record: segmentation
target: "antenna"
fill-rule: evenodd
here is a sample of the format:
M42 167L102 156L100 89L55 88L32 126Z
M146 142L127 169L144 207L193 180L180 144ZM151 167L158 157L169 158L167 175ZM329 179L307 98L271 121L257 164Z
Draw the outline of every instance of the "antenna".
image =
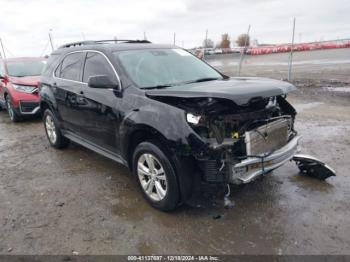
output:
M53 52L54 50L54 46L53 42L52 35L51 36L52 29L50 29L48 34L51 46L52 50Z

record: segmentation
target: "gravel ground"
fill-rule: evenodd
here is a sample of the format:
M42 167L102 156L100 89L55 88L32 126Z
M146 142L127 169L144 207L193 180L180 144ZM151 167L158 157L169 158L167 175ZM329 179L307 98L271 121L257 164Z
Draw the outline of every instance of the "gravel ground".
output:
M295 163L288 163L268 176L243 187L233 187L231 197L235 204L230 210L223 207L223 187L204 188L201 194L189 204L172 213L162 213L150 207L143 199L132 176L127 169L112 161L74 144L63 150L55 150L49 146L41 121L35 118L19 124L12 124L4 110L0 114L0 254L71 254L75 252L82 254L231 254L350 254L350 178L349 174L350 138L350 98L347 93L331 92L310 86L301 88L288 98L299 111L296 127L303 136L302 145L303 152L312 154L328 163L337 170L337 175L324 182L299 175ZM340 82L348 81L345 76Z

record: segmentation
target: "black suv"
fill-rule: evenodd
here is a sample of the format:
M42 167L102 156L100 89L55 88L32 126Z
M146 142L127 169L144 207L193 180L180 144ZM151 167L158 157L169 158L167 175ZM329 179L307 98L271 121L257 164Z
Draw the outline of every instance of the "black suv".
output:
M103 41L88 41L64 45L52 53L42 76L40 91L43 120L47 136L52 146L56 148L65 148L71 140L118 162L128 167L135 176L145 198L155 207L162 210L172 210L191 196L195 186L202 182L233 184L248 183L257 177L271 171L293 158L297 148L299 137L293 127L296 111L285 99L286 94L296 88L292 85L281 81L259 78L231 78L224 75L190 53L176 46L155 44L145 41Z

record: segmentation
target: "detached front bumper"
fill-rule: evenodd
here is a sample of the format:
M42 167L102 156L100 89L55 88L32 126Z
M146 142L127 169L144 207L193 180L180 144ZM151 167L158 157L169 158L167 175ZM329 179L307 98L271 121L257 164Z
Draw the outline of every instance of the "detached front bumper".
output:
M288 161L292 159L295 154L297 153L298 143L301 137L300 136L296 136L283 147L267 155L262 155L255 157L249 157L236 164L232 164L230 167L229 182L235 184L244 184L250 182L259 176L267 173L279 167Z

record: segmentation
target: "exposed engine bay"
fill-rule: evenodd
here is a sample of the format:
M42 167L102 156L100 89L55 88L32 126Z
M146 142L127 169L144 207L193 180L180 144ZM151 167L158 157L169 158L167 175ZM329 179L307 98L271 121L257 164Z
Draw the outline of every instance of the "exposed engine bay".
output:
M295 110L291 111L290 108L283 108L283 105L287 104L291 107L282 97L271 97L267 99L260 98L252 100L247 106L238 106L231 108L226 105L221 104L220 101L215 101L212 111L210 107L214 101L209 102L209 109L204 112L200 112L201 117L197 125L193 125L193 129L202 137L208 139L211 148L215 149L227 145L231 145L239 140L244 136L247 131L255 129L258 130L258 127L263 126L280 119L285 119L288 123L288 128L292 135L293 131L293 125L295 114ZM265 136L266 134L261 133L260 135Z
M213 98L186 98L182 99L176 98L162 98L168 103L181 108L187 112L187 120L195 132L202 138L206 140L212 149L218 149L226 146L230 146L237 142L244 136L246 131L255 129L259 132L258 127L263 126L280 119L285 119L288 123L289 136L295 134L293 123L296 113L293 107L281 96L275 97L263 98L260 97L251 99L247 105L242 106L238 106L232 101L227 99Z
M217 182L232 181L232 174L230 167L239 162L250 157L255 157L270 153L286 145L292 138L296 136L296 132L293 125L296 112L283 96L272 96L274 97L263 98L259 97L250 99L249 104L237 106L233 101L227 99L213 98L186 98L182 99L170 97L162 98L162 101L180 108L187 112L187 121L195 132L208 145L201 150L195 150L195 157L197 160L206 180L212 182Z
M204 180L210 182L226 182L234 184L248 183L257 177L267 173L290 161L297 152L299 137L294 129L294 123L296 112L283 95L264 98L260 97L251 98L247 104L237 105L231 100L225 98L197 97L192 98L166 97L159 97L155 99L177 107L183 109L186 113L187 122L198 136L204 141L206 146L193 150L193 154L199 167L203 174Z

